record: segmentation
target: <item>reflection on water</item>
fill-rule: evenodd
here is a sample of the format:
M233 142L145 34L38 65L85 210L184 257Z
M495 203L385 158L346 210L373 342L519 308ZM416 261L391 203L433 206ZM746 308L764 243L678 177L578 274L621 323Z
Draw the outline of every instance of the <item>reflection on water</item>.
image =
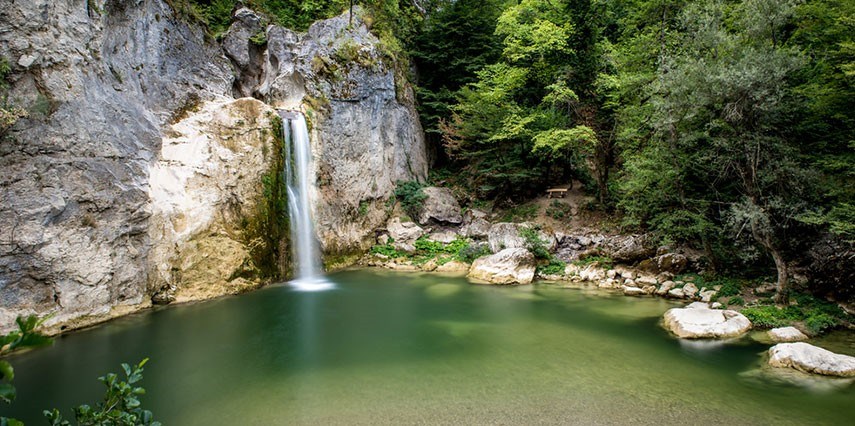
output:
M13 357L19 394L10 414L39 425L41 409L96 402L103 391L95 378L126 363L150 356L143 385L149 390L143 401L165 425L477 423L683 424L687 423L788 424L850 424L855 412L852 386L817 391L746 373L759 368L766 345L747 338L714 347L699 347L671 338L659 325L662 313L674 304L663 300L631 298L541 285L522 287L472 286L463 279L426 274L360 270L331 274L334 291L303 292L290 285L275 286L249 294L186 306L165 308L115 321L104 326L60 338L53 347ZM831 336L825 339L845 348L847 338Z

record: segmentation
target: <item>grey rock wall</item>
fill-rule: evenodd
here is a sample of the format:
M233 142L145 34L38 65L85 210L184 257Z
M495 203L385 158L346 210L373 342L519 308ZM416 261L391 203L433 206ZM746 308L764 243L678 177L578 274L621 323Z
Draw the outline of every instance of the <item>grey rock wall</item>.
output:
M160 231L163 221L151 219L160 213L152 205L150 171L171 165L161 151L164 140L175 140L173 124L198 122L193 115L211 113L211 104L251 95L274 107L304 110L310 121L319 191L313 195L320 239L327 254L365 249L373 239L373 231L387 220L386 203L397 180L424 179L428 170L423 138L412 100L412 92L395 68L395 62L359 18L349 27L346 15L316 23L304 34L273 26L263 27L250 10L238 11L234 25L221 44L206 35L203 29L180 20L164 0L5 0L0 8L0 54L13 65L8 88L1 94L31 113L0 137L0 331L9 330L16 315L53 313L48 325L74 327L143 307L167 284L181 295L182 282L189 274L172 275L201 253L218 251L209 244L195 252L197 238ZM260 169L232 185L213 185L218 199L240 202L233 189L260 186ZM235 289L211 290L203 280L222 281L222 277L199 272L192 293L211 297ZM236 260L245 254L230 236L228 247ZM260 45L248 40L262 30L269 41ZM204 165L192 170L203 179L207 173ZM217 170L229 170L233 165L220 163ZM242 121L233 123L239 132Z
M60 324L82 316L108 315L114 306L145 303L147 278L144 272L148 247L147 168L159 154L162 126L183 107L230 92L232 71L218 48L205 39L203 32L175 18L170 8L161 1L69 1L35 0L5 2L0 10L0 54L13 65L7 99L30 110L30 118L21 121L0 140L0 325L4 329L20 314L54 312L49 323ZM99 10L88 8L91 3L99 6Z

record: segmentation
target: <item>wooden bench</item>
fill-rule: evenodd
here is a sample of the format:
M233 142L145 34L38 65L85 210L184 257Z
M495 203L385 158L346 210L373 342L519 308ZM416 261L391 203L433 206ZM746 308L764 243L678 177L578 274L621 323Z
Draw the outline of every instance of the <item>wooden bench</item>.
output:
M569 190L566 188L551 188L547 190L548 196L548 198L564 198Z

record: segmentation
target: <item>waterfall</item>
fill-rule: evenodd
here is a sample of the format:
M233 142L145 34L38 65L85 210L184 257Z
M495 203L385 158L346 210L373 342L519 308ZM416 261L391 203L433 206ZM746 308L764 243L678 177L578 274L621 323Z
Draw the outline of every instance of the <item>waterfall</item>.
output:
M306 120L302 113L291 111L279 111L283 121L283 136L285 143L285 165L284 170L287 187L291 234L292 258L295 265L292 285L299 290L313 291L331 288L332 284L324 279L322 274L320 249L315 234L314 223L311 210L310 191L313 187L313 179L310 181L312 155Z

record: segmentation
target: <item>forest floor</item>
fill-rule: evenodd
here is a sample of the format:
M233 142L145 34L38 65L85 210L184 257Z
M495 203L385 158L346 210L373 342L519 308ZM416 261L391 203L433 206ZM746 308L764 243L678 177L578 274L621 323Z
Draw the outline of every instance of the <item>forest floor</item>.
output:
M527 221L536 223L552 229L553 231L566 233L578 231L584 229L606 233L614 232L616 227L614 219L598 208L595 197L587 194L581 182L575 181L564 197L549 197L545 191L550 188L544 187L541 196L519 205L496 211L493 216L500 221L514 222ZM558 185L553 188L567 188L571 185L568 183L563 185Z

